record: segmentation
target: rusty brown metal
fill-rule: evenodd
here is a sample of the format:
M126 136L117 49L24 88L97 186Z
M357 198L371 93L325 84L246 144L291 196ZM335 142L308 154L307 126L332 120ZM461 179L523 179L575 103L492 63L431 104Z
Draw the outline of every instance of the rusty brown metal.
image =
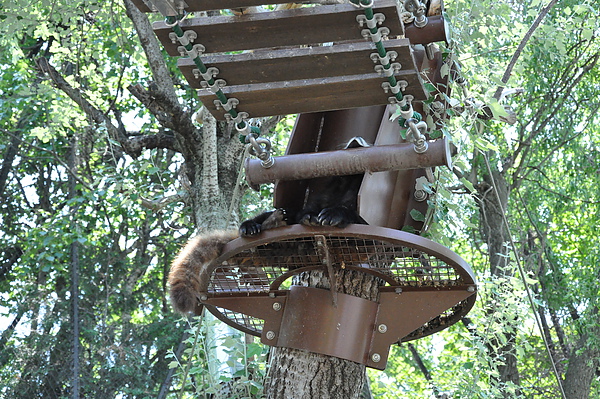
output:
M457 255L445 247L425 238L397 230L365 225L351 225L343 229L332 227L306 227L299 224L262 232L259 236L252 238L239 238L226 245L222 256L204 268L198 276L201 290L206 298L203 302L213 306L210 310L227 323L255 335L261 335L262 322L234 311L216 310L211 298L236 297L243 301L251 301L255 296L279 295L293 276L307 270L321 269L325 270L326 266L317 248L314 236L320 235L326 238L333 269L346 268L364 272L376 276L387 283L382 292L399 288L406 291L442 289L472 286L475 293L475 279L469 265ZM475 297L473 296L444 316L444 321L411 335L408 339L416 339L440 330L458 321L473 305Z
M359 213L369 224L397 229L410 226L420 233L424 222L410 218L410 210L415 209L424 215L427 211L427 201L415 201L414 196L416 179L425 175L425 169L415 169L413 170L395 170L373 173L366 173L363 180L358 196L358 205ZM398 125L396 121L392 121L388 116L392 114L394 110L393 106L388 106L386 112L382 118L375 142L375 146L398 144L406 142L398 132Z
M394 292L381 292L379 302L378 313L375 323L375 331L367 359L367 366L379 369L385 369L390 345L400 341L409 334L432 320L447 310L473 295L475 291L469 291L468 287L457 287L451 290L445 289L424 291Z
M199 276L201 302L220 319L240 330L256 335L266 344L307 350L358 362L379 369L385 368L389 346L396 342L413 340L441 330L455 323L469 311L474 304L477 288L472 270L462 258L447 248L423 237L392 229L363 225L351 225L343 229L332 227L311 227L293 225L262 232L258 237L235 239L226 245L222 255L202 270ZM294 286L284 285L295 275L308 270L320 269L332 275L341 268L365 272L379 278L386 283L380 290L378 303L337 292L334 302L330 290Z
M428 24L421 28L416 27L413 23L405 25L405 36L410 40L412 44L426 44L443 41L448 42L449 36L449 27L447 21L440 15L437 15L428 17Z
M299 114L297 119L288 144L285 155L323 151L330 151L338 149L345 143L355 136L360 136L370 143L374 143L377 137L379 127L378 124L384 116L386 106L379 105L346 110ZM274 207L298 209L302 208L306 190L309 184L308 180L281 180L276 182L274 196Z
M276 342L271 344L266 338L263 330L262 342L270 345L294 348L341 358L365 364L365 355L369 349L378 303L346 294L338 293L337 307L332 304L330 293L326 290L317 288L293 286L290 290L286 304L284 314Z
M451 158L449 144L446 138L440 140L429 142L429 149L425 152L420 154L415 151L413 143L408 143L343 150L301 154L277 157L273 166L269 168L262 167L260 160L247 158L245 162L246 176L249 184L253 186L278 180L298 180L329 176L351 175L367 172L377 172L391 170L399 170L414 169L437 166L451 166Z

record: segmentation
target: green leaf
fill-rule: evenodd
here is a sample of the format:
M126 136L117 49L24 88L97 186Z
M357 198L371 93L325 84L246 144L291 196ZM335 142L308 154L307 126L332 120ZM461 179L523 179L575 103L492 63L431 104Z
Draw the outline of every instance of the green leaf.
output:
M472 183L464 177L461 177L460 180L470 193L474 193L476 191Z
M419 211L415 209L411 209L410 214L411 218L416 221L420 222L424 222L425 220L425 216Z
M436 92L437 90L436 86L430 83L425 83L424 86L427 91L431 93Z

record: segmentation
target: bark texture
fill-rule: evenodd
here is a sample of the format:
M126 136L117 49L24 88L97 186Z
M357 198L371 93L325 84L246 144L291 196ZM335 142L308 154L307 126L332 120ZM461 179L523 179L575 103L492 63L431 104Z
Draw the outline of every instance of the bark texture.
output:
M509 232L505 229L504 218L507 207L510 190L509 184L502 173L494 168L483 174L482 182L476 186L479 194L480 224L481 233L488 246L491 275L499 277L508 277L514 273L506 266L510 251L509 238ZM497 339L492 337L488 345L489 350L493 357L500 360L497 367L499 374L497 382L501 384L510 383L520 386L520 377L518 369L518 360L515 354L515 338L514 327L519 320L512 319L500 319L499 322L505 323L504 333L506 340L503 344ZM489 312L494 313L494 305L490 305ZM492 297L491 304L498 303Z
M270 367L265 387L268 399L357 399L361 396L361 392L365 381L365 366L354 362L333 357L290 348L274 348L272 352ZM337 282L338 292L356 296L373 301L377 299L379 288L382 283L379 279L367 274L348 270L338 270L335 277ZM320 270L302 273L294 279L294 285L329 289L330 283L326 273Z
M575 348L573 349L569 358L568 365L563 384L563 388L568 399L586 399L590 398L590 391L593 380L597 378L597 374L600 369L600 348L596 343L599 335L600 337L600 323L596 323L595 326L589 328L588 333L582 334ZM597 320L599 313L596 307L593 312Z

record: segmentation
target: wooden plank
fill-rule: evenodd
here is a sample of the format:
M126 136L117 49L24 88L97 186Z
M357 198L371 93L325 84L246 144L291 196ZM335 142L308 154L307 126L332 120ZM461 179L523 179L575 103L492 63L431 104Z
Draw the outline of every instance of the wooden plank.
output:
M192 12L225 9L232 9L265 5L280 4L282 0L185 0L188 6L185 9L186 12ZM151 0L132 0L141 12L154 12Z
M217 53L266 48L284 47L332 42L354 41L361 38L361 29L355 18L363 12L350 4L337 4L339 5L323 6L285 10L235 16L198 17L184 20L180 24L183 30L194 30L198 36L196 42L205 46L207 53ZM395 0L376 0L374 8L374 13L382 13L387 17L383 25L390 29L390 38L404 35L403 26L399 18L400 9ZM178 56L178 44L173 44L169 36L171 28L162 22L155 22L153 26L157 36L163 44L169 55Z
M147 2L143 0L132 0L132 1L137 8L142 12L143 12L147 13L155 11L150 6L149 0L147 4Z
M236 97L240 102L238 110L249 113L251 117L257 117L353 108L387 104L391 93L385 94L380 86L384 80L376 73L319 79L286 81L263 84L228 86L223 89L224 94L229 98ZM404 94L414 95L416 101L426 99L419 74L412 71L401 71L395 75L398 80L406 80L409 84ZM217 98L207 90L203 89L198 91L199 98L217 119L224 120L223 110L217 111L213 101Z
M370 54L378 52L373 42L359 42L338 44L331 46L305 47L301 48L272 50L258 50L253 52L231 55L209 55L201 57L206 66L217 67L220 72L216 78L226 80L228 85L232 85L264 83L294 79L311 79L347 75L355 75L373 72L376 64L370 59ZM417 70L408 38L384 41L384 45L387 50L392 50L399 54L395 62L399 62L404 70ZM197 79L192 71L197 68L192 59L188 58L180 58L177 64L187 80L193 88L201 88L200 83L201 79Z
M279 4L283 1L279 0L217 0L185 0L188 5L187 11L204 11L222 9L231 9L255 6Z

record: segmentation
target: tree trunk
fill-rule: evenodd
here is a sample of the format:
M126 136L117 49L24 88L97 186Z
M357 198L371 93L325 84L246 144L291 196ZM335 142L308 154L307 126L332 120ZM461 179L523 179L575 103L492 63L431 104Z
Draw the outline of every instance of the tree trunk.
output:
M588 399L590 390L591 384L595 376L596 369L598 368L598 360L593 351L582 349L579 345L578 348L574 349L569 359L567 373L566 371L563 388L568 399ZM584 341L583 337L580 341Z
M492 276L503 277L509 277L514 273L507 267L510 247L509 242L509 233L506 229L504 219L509 197L510 188L503 174L492 167L491 173L483 173L483 182L477 186L479 197L480 227L483 237L487 244L489 253L490 269ZM498 374L497 382L501 384L510 383L520 386L520 380L514 348L516 336L514 330L517 320L513 318L495 318L495 322L505 323L505 336L506 340L502 343L494 337L490 338L488 348L493 357L499 357L502 361L497 364ZM492 297L489 303L501 303L501 298ZM489 314L490 318L496 310L490 308Z
M268 399L356 399L360 397L365 378L365 366L354 362L333 357L290 348L281 348L274 348L272 352L270 366L265 387ZM382 283L379 279L367 274L348 270L338 270L335 276L339 292L375 301L378 295L379 287ZM303 272L294 278L294 284L302 286L329 289L330 285L327 274L320 270L308 272Z
M600 334L600 325L598 322L598 310L597 308L591 313L595 316L596 322L595 327L589 327L588 333L583 333L573 349L569 358L568 365L563 384L563 388L568 399L588 399L589 397L592 383L600 366L600 349L597 344L597 338Z

